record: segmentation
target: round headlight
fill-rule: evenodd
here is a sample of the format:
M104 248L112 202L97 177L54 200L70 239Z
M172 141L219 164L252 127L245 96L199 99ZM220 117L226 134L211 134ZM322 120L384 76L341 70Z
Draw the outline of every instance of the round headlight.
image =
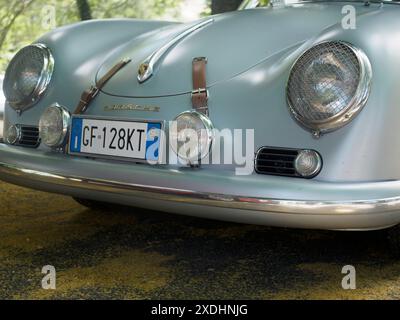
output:
M3 85L3 90L6 98L11 107L18 111L23 111L37 103L45 91L51 79L54 67L54 59L49 49L42 44L34 44L21 49L12 60L7 68Z
M68 133L68 129L70 121L70 113L66 109L62 107L57 104L55 104L47 108L46 108L41 117L39 123L39 132L41 140L44 144L50 147L59 147L64 145Z
M287 98L290 111L298 122L305 127L317 133L334 130L343 126L350 121L365 105L369 96L372 73L371 65L366 55L360 50L347 43L336 41L319 43L305 52L295 63L291 71L287 87Z
M195 164L209 154L214 136L212 121L207 116L195 111L186 111L176 117L172 123L172 128L170 128L170 144L173 151L182 159L186 161L190 164Z

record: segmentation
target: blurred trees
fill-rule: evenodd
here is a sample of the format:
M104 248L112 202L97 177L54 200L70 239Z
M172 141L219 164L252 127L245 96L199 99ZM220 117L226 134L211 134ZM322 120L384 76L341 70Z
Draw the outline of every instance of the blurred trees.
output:
M237 10L240 5L242 2L242 0L212 0L211 5L211 10L212 14L216 14L225 12Z
M5 2L1 3L0 10L0 50L4 43L8 34L9 33L17 18L32 4L34 0L19 0L7 1L3 0Z
M76 0L76 2L80 18L83 21L92 19L91 9L89 4L87 0Z
M23 46L27 45L32 42L43 34L59 26L68 24L91 18L97 19L114 18L169 19L179 19L180 10L179 5L185 0L70 0L0 0L0 74L4 73L7 64L14 54Z
M234 10L238 7L242 0L196 0L197 6L190 0L72 0L0 0L0 74L4 73L7 63L20 48L32 42L43 34L59 26L90 19L125 18L156 19L164 19L171 20L180 19L184 13L193 10L197 10L197 16Z

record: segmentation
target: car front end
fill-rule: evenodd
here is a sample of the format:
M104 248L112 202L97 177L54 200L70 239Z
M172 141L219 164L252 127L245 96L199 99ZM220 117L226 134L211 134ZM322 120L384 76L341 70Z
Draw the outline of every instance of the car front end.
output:
M114 203L169 212L237 222L285 227L338 230L372 230L388 228L400 223L400 168L397 163L400 147L400 137L397 133L399 114L398 74L392 69L398 67L396 29L400 6L356 2L358 29L346 30L341 24L343 2L292 4L286 7L247 10L208 18L188 25L171 23L118 20L90 22L58 29L20 51L11 63L4 82L6 98L4 130L5 144L0 145L0 178L5 181L30 188L63 194L82 199ZM179 150L172 142L174 124L201 132L199 148ZM207 87L193 91L193 62L195 57L207 57ZM193 110L193 94L207 93L207 113ZM119 148L117 132L135 136L134 131L143 133L146 139L136 145L123 138ZM148 156L153 140L158 142L156 156ZM304 26L296 33L292 32L300 22ZM218 133L226 138L217 144ZM104 137L114 131L116 139ZM97 88L102 79L107 79L101 89ZM100 33L104 41L93 41ZM122 61L121 68L108 74ZM81 44L93 43L90 48ZM107 153L98 150L107 147Z

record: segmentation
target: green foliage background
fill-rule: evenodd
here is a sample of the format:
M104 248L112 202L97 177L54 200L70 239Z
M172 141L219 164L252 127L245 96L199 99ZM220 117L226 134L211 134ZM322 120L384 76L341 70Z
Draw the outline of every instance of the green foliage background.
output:
M0 74L4 73L6 67L8 62L16 52L23 46L28 45L43 34L50 30L45 26L48 19L49 12L54 11L55 15L56 26L60 26L80 21L78 8L75 0L0 0ZM97 19L106 18L119 18L123 17L130 18L155 19L163 18L166 13L170 19L179 19L179 5L183 0L88 0L91 8L92 17Z
M64 25L78 22L87 15L94 19L123 18L158 19L179 20L182 14L182 4L190 11L195 11L192 0L0 0L0 75L4 74L7 64L17 51L24 46L29 44L42 35L54 28ZM236 9L243 0L198 0L204 2L203 12L199 12L200 15L208 15L212 13L219 13ZM261 0L261 4L267 4L269 0ZM88 4L90 11L84 10Z

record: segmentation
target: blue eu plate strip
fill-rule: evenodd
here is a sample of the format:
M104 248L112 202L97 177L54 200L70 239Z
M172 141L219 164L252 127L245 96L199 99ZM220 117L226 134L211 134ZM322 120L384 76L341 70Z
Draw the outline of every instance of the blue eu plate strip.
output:
M80 152L81 150L82 131L83 119L79 118L73 118L72 121L71 132L70 151L71 152Z

